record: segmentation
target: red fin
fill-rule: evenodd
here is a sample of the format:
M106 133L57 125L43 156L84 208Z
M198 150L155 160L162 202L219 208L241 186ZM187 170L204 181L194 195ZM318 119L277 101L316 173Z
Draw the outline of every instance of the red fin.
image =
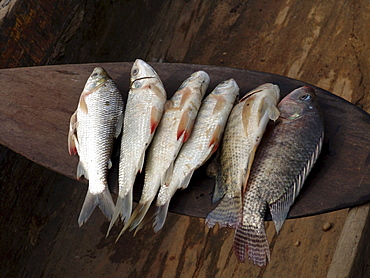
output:
M213 144L213 151L214 153L217 149L220 143L220 139L222 131L220 125L217 125L213 132L213 133L210 139L209 147L211 147Z
M162 112L158 111L158 109L154 107L153 106L151 111L150 128L150 134L153 134L158 126L162 115Z
M187 141L192 131L194 123L194 119L191 119L190 115L189 115L190 113L187 109L183 114L181 118L178 126L177 135L177 141L184 133L183 140L182 138L183 143Z

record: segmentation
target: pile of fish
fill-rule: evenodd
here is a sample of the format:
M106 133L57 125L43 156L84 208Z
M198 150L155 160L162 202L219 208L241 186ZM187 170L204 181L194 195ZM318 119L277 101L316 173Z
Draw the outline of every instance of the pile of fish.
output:
M69 154L78 154L77 179L83 177L89 180L89 188L78 221L80 226L88 220L97 205L110 221L107 235L119 217L125 224L118 237L126 230L139 230L146 223L152 221L155 233L163 227L171 198L177 190L187 188L195 170L205 163L220 146L220 159L213 199L219 205L206 217L206 224L212 228L217 222L220 227L231 227L235 229L234 250L238 260L243 261L248 257L255 265L264 266L271 257L264 226L265 213L268 206L277 231L281 228L293 203L321 150L324 134L323 121L313 89L307 86L296 89L280 101L279 87L270 83L264 84L248 93L234 105L238 98L239 88L234 78L221 82L204 98L211 79L205 71L197 71L184 81L172 98L168 101L165 89L158 75L153 68L138 58L133 65L127 102L125 107L120 93L112 79L104 69L96 67L88 79L80 97L77 109L71 118L68 140ZM108 188L107 174L112 165L111 158L115 139L122 133L119 164L119 190L115 205ZM144 170L145 176L141 199L133 211L133 189L137 173Z

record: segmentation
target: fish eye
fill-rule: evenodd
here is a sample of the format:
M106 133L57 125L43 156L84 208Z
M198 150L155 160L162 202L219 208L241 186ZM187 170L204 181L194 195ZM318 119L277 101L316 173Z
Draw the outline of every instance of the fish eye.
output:
M132 75L134 75L134 76L138 74L139 72L140 71L136 68L132 70Z
M94 73L90 76L92 77L96 77L98 74L99 73Z
M310 94L305 94L301 96L300 99L303 100L310 100L312 98Z

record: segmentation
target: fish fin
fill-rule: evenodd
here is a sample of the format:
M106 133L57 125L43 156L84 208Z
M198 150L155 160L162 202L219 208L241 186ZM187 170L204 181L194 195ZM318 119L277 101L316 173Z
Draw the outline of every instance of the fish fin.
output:
M225 183L223 182L222 181L222 175L218 174L217 175L215 181L215 185L213 194L212 199L212 204L213 204L219 201L225 196L227 188Z
M94 210L96 206L99 206L104 215L110 220L111 220L113 214L114 208L114 203L112 198L108 190L105 190L101 193L93 195L90 191L87 192L84 203L81 210L78 220L79 227L80 226L82 226L89 218Z
M77 154L77 148L76 143L78 143L78 141L76 135L77 116L77 112L74 112L71 117L70 120L69 132L68 137L68 147L70 155L74 155Z
M123 124L124 114L122 113L120 113L117 124L116 125L115 133L114 137L117 138L118 138L118 137L120 134L122 130Z
M162 111L159 111L156 107L152 107L151 111L150 128L150 134L153 134L158 126L162 115Z
M155 216L156 206L149 206L149 209L142 220L138 225L136 228L135 232L134 232L133 236L136 236L137 232L141 230L144 226L153 220Z
M161 184L165 184L169 185L173 174L174 162L173 160L170 165L165 172L163 176L163 179L161 180Z
M82 93L80 97L78 106L82 112L86 114L88 113L88 109L85 98L87 98L85 97L91 93Z
M212 114L214 115L219 113L219 112L223 110L226 100L224 97L219 95L218 97L217 95L217 101L215 106L214 106Z
M189 87L185 87L180 91L182 91L181 94L180 107L182 107L186 104L187 100L191 97L192 93L191 89Z
M223 130L219 124L216 124L218 125L214 128L211 138L210 136L209 147L213 146L212 147L212 154L217 150L219 146L222 133Z
M253 264L257 265L261 267L267 264L270 259L270 251L265 230L263 218L261 216L261 220L257 225L244 225L240 223L235 232L233 246L234 251L237 257L240 262L244 262L247 256L252 260Z
M110 231L116 221L121 214L121 220L125 223L129 218L131 214L132 210L132 188L125 197L118 196L115 209L110 223L108 229L106 236L107 238L108 236ZM117 237L116 242L117 242L121 234Z
M170 199L164 205L160 206L158 206L156 211L155 213L155 217L153 225L154 232L157 233L163 226L167 216Z
M83 175L85 179L89 180L88 171L86 170L80 160L77 167L77 179L80 180Z
M280 198L275 202L269 205L271 215L274 222L277 233L279 232L286 218L288 213L291 206L294 201L294 190L289 190Z
M138 204L130 218L130 219L126 224L125 226L129 224L130 224L130 228L129 231L131 231L135 229L141 223L149 209L150 205L151 205L152 201L149 201L144 204Z
M274 200L269 203L270 212L275 225L276 231L279 232L287 216L291 206L294 202L295 199L298 195L303 185L305 180L317 159L320 153L322 146L323 139L324 135L322 134L317 144L315 149L310 158L307 162L305 166L293 182L293 183L285 193L278 200Z
M177 135L177 141L183 135L182 141L183 143L187 141L190 136L194 123L189 114L190 114L190 111L186 110L182 115L178 126Z
M195 169L194 169L188 173L182 181L178 184L177 189L186 189L188 186L193 175Z
M138 171L141 173L142 173L142 170L144 165L145 155L145 150L141 155L138 165L139 165Z
M279 118L280 114L280 112L276 106L272 103L271 103L268 108L269 118L274 121L275 121Z
M232 197L225 195L218 206L206 216L206 225L211 229L217 222L221 228L229 226L229 227L236 228L241 220L241 213L242 209L241 198L240 196L234 196Z
M257 149L259 144L255 144L252 148L248 158L247 167L246 165L244 180L242 186L242 192L245 193L247 189L248 180L249 180L250 173L253 163L255 155Z

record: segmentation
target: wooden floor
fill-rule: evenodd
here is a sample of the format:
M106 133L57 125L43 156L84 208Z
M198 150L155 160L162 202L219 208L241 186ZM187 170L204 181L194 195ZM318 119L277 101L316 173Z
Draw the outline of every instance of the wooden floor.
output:
M370 113L370 27L370 3L363 1L300 1L296 0L258 1L165 0L157 1L45 1L0 1L0 11L2 30L0 37L0 68L52 64L121 61L132 61L137 58L153 61L177 62L227 66L279 74L311 83L344 98ZM85 225L78 227L77 219L86 191L86 186L55 173L31 162L4 147L0 147L0 272L2 277L369 277L369 205L298 219L286 221L278 236L271 222L266 222L271 251L271 262L267 267L259 268L249 263L238 263L232 251L233 231L228 229L207 229L202 219L170 214L163 230L155 235L149 227L134 236L129 233L123 235L117 244L113 243L120 227L114 227L110 237L104 238L108 223L97 209ZM369 161L363 165L370 171ZM329 222L331 229L323 229Z

